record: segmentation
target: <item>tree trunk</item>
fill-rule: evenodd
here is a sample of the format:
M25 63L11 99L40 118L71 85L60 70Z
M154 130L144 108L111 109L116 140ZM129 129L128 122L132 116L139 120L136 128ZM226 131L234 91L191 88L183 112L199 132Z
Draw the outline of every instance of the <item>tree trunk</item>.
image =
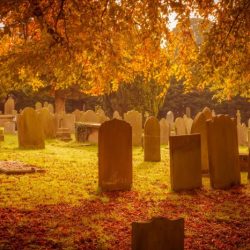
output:
M59 90L56 90L55 93L55 113L61 114L59 113L65 113L65 106L66 100L65 96L63 92Z

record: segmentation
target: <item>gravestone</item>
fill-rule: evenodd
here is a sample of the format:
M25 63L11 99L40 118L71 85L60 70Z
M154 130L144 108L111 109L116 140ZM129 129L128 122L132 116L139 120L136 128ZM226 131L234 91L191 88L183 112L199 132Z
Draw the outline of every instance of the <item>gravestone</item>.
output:
M48 105L48 109L50 113L54 113L54 106L53 105L49 103Z
M127 122L116 119L112 119L112 120L104 122L100 127L99 131L98 144L98 156L99 184L99 188L103 191L130 190L132 185L132 128Z
M161 144L165 144L167 145L169 141L169 138L170 128L169 124L165 118L162 118L160 121L160 142Z
M132 250L184 250L184 219L182 218L175 220L170 220L166 218L162 217L154 217L151 221L147 222L132 222Z
M158 121L157 118L150 116L145 123L144 130L144 161L148 161L157 162L161 160L160 147L160 126Z
M28 149L43 149L45 146L44 139L44 135L42 125L39 119L39 115L37 113L33 108L27 107L22 112L18 117L17 122L18 134L18 138L19 148Z
M195 117L191 128L191 134L194 134L199 133L201 136L201 160L202 172L203 172L207 173L209 168L208 150L207 141L207 132L206 117L203 112L199 112Z
M86 122L99 123L99 118L96 113L92 110L88 110L82 114L81 122Z
M4 133L7 134L15 134L15 122L13 121L7 121L9 122L5 122L4 125Z
M15 105L14 100L10 95L4 105L4 114L7 115L12 115L15 108Z
M110 119L105 115L105 114L104 110L100 108L98 108L96 112L96 114L98 118L98 123L102 123Z
M176 135L183 135L187 134L186 129L185 123L183 118L181 117L177 117L175 121L175 127Z
M206 119L207 120L212 119L213 115L212 117L212 111L207 107L205 107L202 111L202 112L204 115Z
M242 124L238 123L237 126L238 143L239 146L247 146L248 144L247 140L248 136L248 129L244 123Z
M40 110L42 107L42 103L40 102L36 102L35 105L35 110Z
M215 110L212 110L212 117L215 117L216 115L216 114Z
M186 131L187 134L191 134L191 130L193 122L193 119L188 117L185 115L183 117L186 130Z
M43 104L43 105L44 108L48 108L48 104L49 104L46 100Z
M48 108L42 108L37 111L39 118L39 120L42 126L44 134L45 139L51 139L56 137L56 133L57 127L56 120L55 116L51 113L49 112Z
M142 114L137 111L133 110L131 110L124 114L124 120L130 124L132 128L132 142L133 146L141 146L142 144Z
M240 178L239 157L237 137L237 130L236 121L232 119L228 116L222 115L218 115L212 120L208 120L207 122L209 161L210 182L212 187L221 189L228 188L234 185L240 184Z
M122 118L119 113L118 111L114 111L113 115L113 119L117 119L122 120Z
M187 190L192 189L199 188L202 186L201 165L201 141L200 134L191 134L193 135L170 136L169 140L170 146L170 172L171 186L172 190L177 191Z
M191 111L190 107L186 107L186 116L189 118L191 118Z
M75 115L75 122L80 122L81 121L81 117L83 112L78 109L75 110L71 113Z
M170 131L173 130L174 130L174 115L172 111L168 111L166 117L167 120L170 126Z
M73 114L67 114L63 113L65 114L56 114L56 119L57 129L60 128L68 128L70 132L70 133L74 133L75 131L75 115ZM60 126L59 124L60 122Z

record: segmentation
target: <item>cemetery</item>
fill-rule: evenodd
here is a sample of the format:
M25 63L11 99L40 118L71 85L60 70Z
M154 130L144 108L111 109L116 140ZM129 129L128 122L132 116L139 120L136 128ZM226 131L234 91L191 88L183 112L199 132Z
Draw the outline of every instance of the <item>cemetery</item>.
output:
M249 81L250 35L249 22L250 4L246 1L234 1L231 5L222 0L214 1L128 1L36 0L9 1L3 0L0 4L0 250L60 249L113 250L221 250L250 249L250 85Z

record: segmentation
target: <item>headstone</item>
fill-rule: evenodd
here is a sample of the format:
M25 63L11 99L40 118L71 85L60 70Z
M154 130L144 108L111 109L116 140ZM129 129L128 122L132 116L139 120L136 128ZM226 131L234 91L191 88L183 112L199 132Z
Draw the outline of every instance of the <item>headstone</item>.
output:
M101 108L98 108L96 112L96 114L98 118L98 123L102 123L110 119L105 115L104 109L103 111Z
M56 133L57 127L56 120L55 116L51 113L49 112L48 108L42 108L37 111L39 116L39 120L42 126L44 134L44 137L47 139L51 139L56 137Z
M132 128L132 142L133 146L141 146L142 144L142 115L138 111L132 110L124 114L124 120L130 124Z
M193 122L193 119L188 117L184 115L184 117L183 117L186 130L187 134L191 134L191 130Z
M57 126L55 127L60 128L68 128L70 132L70 133L74 133L75 131L75 115L73 114L56 114L56 122Z
M28 107L24 109L20 115L18 115L17 123L18 131L18 136L19 148L28 149L41 149L45 147L44 139L44 135L42 125L39 119L39 115L37 113L33 108Z
M187 134L186 129L185 123L183 118L181 117L177 117L175 121L175 127L176 135L183 135Z
M248 134L247 136L248 130L245 124L243 123L244 124L237 123L237 129L238 141L238 145L243 146L247 146L248 142L247 144L247 140Z
M168 111L166 117L167 120L170 126L170 130L173 130L174 128L174 115L172 111Z
M4 133L7 134L15 134L15 122L13 121L7 121L9 122L5 122L4 125Z
M77 109L73 112L71 113L75 115L75 120L76 122L80 122L81 121L81 117L83 112L78 109Z
M237 110L236 115L237 125L240 124L241 124L241 115L240 110Z
M207 123L208 140L209 162L210 182L212 187L221 189L228 188L234 185L240 184L240 178L239 157L237 137L237 130L236 121L229 118L229 116L219 115L212 120L208 120Z
M161 160L160 147L160 126L158 121L157 118L150 116L145 123L144 130L144 161L148 161L157 162Z
M15 108L15 105L14 100L10 95L4 105L4 114L7 115L12 115Z
M81 122L88 122L99 123L99 118L96 113L92 110L88 110L82 114Z
M117 119L122 120L122 118L119 113L118 111L114 111L113 115L113 119Z
M35 105L35 110L38 110L42 108L42 103L40 102L36 102Z
M161 144L165 144L167 145L169 141L170 128L169 124L165 118L162 118L160 121L160 140Z
M48 106L48 102L46 100L43 104L43 107L47 108Z
M209 169L208 151L207 140L207 133L206 116L201 112L200 112L196 115L191 128L191 134L199 133L201 136L201 161L202 171L207 173Z
M175 220L170 220L166 218L160 217L154 217L151 221L142 223L134 222L132 224L132 250L184 250L184 220L183 218Z
M190 107L186 107L186 116L189 118L191 118L191 111Z
M207 120L212 119L212 111L207 107L205 107L202 111L202 112L204 115L206 119Z
M187 190L192 189L199 188L202 186L201 167L201 143L200 134L191 134L193 135L170 136L169 143L170 141L170 172L171 186L172 190L177 191Z
M54 106L52 104L48 104L48 109L50 113L54 113Z
M212 110L212 117L215 117L216 115L215 110Z
M99 188L103 191L130 190L132 185L132 128L127 122L115 119L105 122L101 125L99 130L98 147L98 155L99 177Z
M67 142L71 140L71 134L69 128L60 127L58 128L57 129L56 134L56 138L63 141Z

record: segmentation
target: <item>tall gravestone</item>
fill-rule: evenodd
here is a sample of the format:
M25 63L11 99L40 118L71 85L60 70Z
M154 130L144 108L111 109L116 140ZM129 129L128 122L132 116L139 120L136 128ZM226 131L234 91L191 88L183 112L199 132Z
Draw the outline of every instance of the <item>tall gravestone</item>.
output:
M202 186L201 167L201 143L200 134L194 134L190 135L176 136L171 136L169 141L170 147L170 172L171 186L172 190L177 191L187 190L196 188L200 188Z
M191 111L190 107L186 107L186 116L189 118L191 118Z
M132 222L132 250L184 250L184 220L183 218L175 220L170 220L166 218L162 217L154 217L151 221L147 222Z
M103 191L130 190L132 185L132 128L127 122L116 119L112 119L111 121L107 121L103 123L100 127L99 131L98 144L98 156L99 188Z
M102 123L110 119L105 115L105 114L104 110L102 108L98 108L96 112L96 114L98 118L98 123Z
M54 108L53 104L48 103L50 104L48 104L48 109L50 113L54 113Z
M13 115L13 110L14 112L15 106L14 100L11 96L9 97L8 98L4 105L4 114L7 115Z
M18 136L19 148L28 149L43 149L45 146L44 139L44 135L42 125L39 119L39 115L37 113L33 108L27 107L22 112L18 117L17 121L18 131Z
M161 160L160 147L160 126L158 121L157 118L153 117L149 117L145 123L144 130L144 159L145 161L149 161L156 162Z
M170 131L174 129L174 115L172 111L168 111L166 115L166 118L170 126Z
M175 127L176 135L183 135L187 134L186 129L185 122L183 118L181 117L177 117L175 121Z
M98 123L99 123L99 118L96 113L92 110L87 110L87 111L83 113L82 118L81 117L82 122Z
M191 134L191 130L193 122L193 119L189 117L188 118L185 114L183 117L186 130L187 135L188 134Z
M137 111L133 110L131 110L124 114L124 120L130 124L132 128L132 142L133 146L141 146L142 144L142 114Z
M211 183L211 187L220 189L229 188L234 185L240 184L240 176L239 157L237 137L237 130L236 121L229 118L229 116L221 115L217 116L212 120L207 121L208 135L209 164L210 162L209 168Z
M56 124L56 120L55 116L51 113L49 112L48 108L42 108L37 111L40 123L41 123L43 129L44 135L46 139L51 139L56 137L56 132L57 128Z
M167 145L169 141L169 138L170 128L169 124L165 118L162 118L160 121L160 142L161 144L165 144Z
M208 150L207 141L207 136L208 138L207 131L207 127L206 122L208 119L212 119L212 115L209 109L208 108L204 108L202 112L200 112L195 116L191 129L191 134L199 133L201 136L201 157L202 171L206 173L208 172L209 168Z

